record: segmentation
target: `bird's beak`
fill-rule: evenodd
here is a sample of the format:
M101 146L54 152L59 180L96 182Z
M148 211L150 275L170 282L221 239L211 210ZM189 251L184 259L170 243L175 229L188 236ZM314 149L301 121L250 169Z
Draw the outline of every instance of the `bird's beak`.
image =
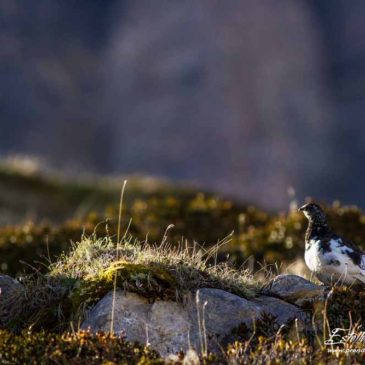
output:
M299 208L298 211L299 212L303 212L305 210L305 206L303 206Z

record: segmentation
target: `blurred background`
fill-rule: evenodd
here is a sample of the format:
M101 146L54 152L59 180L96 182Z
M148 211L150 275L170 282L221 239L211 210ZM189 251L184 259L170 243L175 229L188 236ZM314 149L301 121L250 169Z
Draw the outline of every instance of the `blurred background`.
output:
M34 156L51 168L70 174L89 172L97 174L138 174L163 177L176 181L188 182L271 209L288 207L288 187L294 187L299 201L308 196L330 201L334 199L365 206L363 159L365 152L365 2L360 0L280 0L200 1L156 0L152 1L100 0L0 0L0 155L4 157L18 154Z

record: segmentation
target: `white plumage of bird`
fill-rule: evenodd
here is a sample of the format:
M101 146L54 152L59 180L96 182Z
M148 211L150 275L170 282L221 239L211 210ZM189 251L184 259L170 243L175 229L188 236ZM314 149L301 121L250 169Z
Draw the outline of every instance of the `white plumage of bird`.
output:
M348 285L356 285L360 284L365 286L365 254L353 242L342 237L336 234L328 224L326 216L322 209L318 204L310 203L299 208L299 211L303 212L309 222L305 237L305 260L306 264L312 273L322 282L327 285L343 284Z

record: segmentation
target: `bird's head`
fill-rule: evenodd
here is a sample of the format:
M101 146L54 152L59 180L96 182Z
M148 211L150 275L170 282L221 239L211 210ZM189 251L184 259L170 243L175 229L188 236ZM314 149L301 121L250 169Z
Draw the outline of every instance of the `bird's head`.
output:
M323 224L327 222L326 216L322 208L318 205L314 203L310 203L304 205L298 209L298 210L304 214L309 221L314 222L322 223Z

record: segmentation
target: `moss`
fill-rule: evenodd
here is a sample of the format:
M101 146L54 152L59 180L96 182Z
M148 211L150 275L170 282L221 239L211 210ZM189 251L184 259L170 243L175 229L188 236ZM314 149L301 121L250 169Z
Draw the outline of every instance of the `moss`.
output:
M168 234L169 241L176 244L186 239L199 242L203 247L210 247L220 239L235 231L231 243L222 249L216 257L223 262L229 254L229 261L238 266L247 261L248 256L254 257L255 261L269 264L291 261L302 256L304 247L304 234L307 223L303 215L296 212L272 214L252 205L243 204L217 196L208 192L201 192L138 177L129 180L124 202L122 227L127 227L131 219L129 232L140 241L147 239L153 243L162 241L167 226L173 223L174 227ZM29 175L0 165L0 188L7 194L0 194L0 208L23 217L25 212L32 211L38 218L46 217L59 225L49 224L31 225L30 233L23 233L24 226L11 227L0 229L0 257L7 257L7 262L2 262L1 271L12 275L17 274L25 268L19 265L19 260L26 261L40 270L41 265L33 263L42 255L48 258L48 250L52 259L64 250L70 250L70 240L75 240L85 226L86 234L91 234L95 225L108 219L108 231L111 236L117 233L118 217L119 184L112 180L79 181L73 182L61 180L55 176L38 173ZM365 216L359 208L352 206L342 206L337 202L325 207L330 222L337 232L351 239L361 246L365 227ZM105 223L98 228L105 235ZM72 219L64 223L66 219Z
M365 300L365 291L354 290L347 287L334 287L331 291L328 297L326 305L326 314L330 328L349 328L358 324L365 325L365 308L364 304Z
M246 225L262 226L268 220L268 214L260 209L241 204L210 194L198 192L180 192L172 194L155 194L130 200L124 205L122 227L129 227L129 232L141 241L147 238L150 243L159 243L163 239L167 227L173 224L173 229L168 231L168 241L175 244L182 243L186 240L190 242L196 242L205 247L210 247L223 238L235 231L234 241L239 233L246 229ZM109 223L110 232L116 233L118 206L114 205L107 208L106 216L110 218Z
M33 272L35 268L43 273L47 271L50 263L55 261L57 256L64 252L69 252L72 247L72 242L78 241L83 233L88 234L92 234L95 224L89 223L81 224L75 221L70 221L58 226L45 223L37 225L30 223L14 226L9 226L0 228L0 272L13 276Z
M144 199L131 199L123 212L122 227L127 227L131 218L129 232L139 240L144 240L147 236L150 243L161 242L168 226L172 223L175 227L168 232L168 240L175 245L183 239L194 240L204 247L211 247L219 239L234 231L230 243L222 247L217 256L218 261L225 261L228 254L230 263L239 266L251 256L255 258L255 262L264 262L268 264L274 264L278 262L290 262L303 256L305 231L307 223L303 215L296 212L271 216L256 208L237 205L227 200L201 194L183 195L152 197ZM14 233L0 229L0 253L4 249L2 257L9 256L9 266L8 273L13 273L19 266L18 262L22 254L26 253L25 261L32 263L39 258L40 253L45 256L47 241L52 258L62 251L70 248L70 240L76 240L84 228L87 235L92 233L98 222L105 222L105 216L93 212L84 220L72 220L58 227L49 225L32 226L30 234L22 234L22 227L14 229ZM330 223L338 233L351 239L361 247L363 234L365 227L365 216L361 210L355 207L343 207L335 204L326 208ZM112 236L117 234L117 209L107 209L106 216L110 217L106 224L98 224L96 232L98 237L104 236L107 228L108 234ZM22 249L17 252L14 241L21 242ZM28 244L30 249L25 251ZM37 248L36 243L41 243Z
M143 365L153 365L164 364L164 361L159 357L157 353L148 348L138 344L127 342L124 337L118 337L108 334L101 333L94 335L87 332L80 332L72 334L55 334L44 332L31 332L27 331L17 335L4 331L0 331L0 363L5 364L75 364L73 365L106 364Z
M130 220L129 233L142 242L147 236L149 242L158 243L162 241L167 227L171 224L175 227L168 232L168 241L177 244L183 240L196 241L206 247L210 247L216 243L218 239L225 237L234 230L238 233L244 230L244 224L253 224L260 227L267 218L266 213L254 208L248 208L214 196L180 191L173 194L162 195L155 193L144 197L133 198L133 193L128 192L128 198L124 205L122 227L128 227ZM98 237L102 237L106 235L116 236L118 226L118 206L113 206L106 209L105 213L95 210L89 213L81 219L71 219L61 224L43 223L37 224L31 223L0 228L0 257L6 257L0 268L2 272L15 276L25 270L29 272L26 266L18 264L20 260L44 271L41 264L35 261L46 262L49 257L52 261L63 251L68 252L71 247L71 241L77 241L82 233L89 235L95 232ZM238 236L236 234L232 239L237 240Z
M0 163L0 190L6 194L0 194L0 202L2 210L14 217L18 217L19 220L23 220L27 212L33 212L37 217L50 219L54 222L58 222L63 221L73 216L76 209L81 206L88 207L101 211L106 205L118 200L118 188L107 183L102 184L98 181L69 181L52 174L45 174L40 172L36 172L28 174L20 170L7 167Z
M320 345L314 346L305 339L297 339L289 340L278 334L275 338L262 336L258 338L256 344L252 347L252 341L236 342L228 347L225 359L228 363L241 364L270 364L275 365L288 364L305 365L309 364L330 365L342 364L341 365L363 364L363 353L359 352L345 353L347 352L329 352L327 347Z
M204 287L222 289L246 297L254 297L260 286L246 271L233 269L226 264L207 265L208 258L216 251L192 251L185 248L173 248L168 245L154 246L139 243L131 237L123 239L116 250L115 244L110 237L98 238L94 234L90 237L84 236L80 243L74 245L71 252L60 257L58 261L51 265L49 272L44 275L38 272L22 277L23 289L20 293L15 293L0 302L0 327L18 331L28 327L53 331L64 331L72 323L78 324L82 319L85 309L95 303L115 287L139 294L149 299L182 300L188 292Z
M0 331L0 359L3 364L62 364L81 365L96 364L161 365L165 364L180 365L198 362L189 362L191 356L180 353L168 360L164 360L155 352L149 348L136 343L130 343L123 337L119 337L109 334L99 333L95 335L83 331L70 334L66 333L62 335L44 332L33 332L27 331L17 335L4 331ZM304 365L308 364L331 365L340 364L347 365L363 363L363 353L331 353L324 347L315 347L311 345L304 339L288 340L277 334L276 338L259 336L254 347L251 341L238 341L229 345L227 349L218 354L209 354L199 357L199 364L210 365L237 364L270 364L274 365L289 364Z
M137 293L151 299L162 298L160 299L175 298L176 285L176 279L165 269L155 264L146 265L133 263L122 260L117 262L112 263L109 267L96 276L87 277L77 281L70 295L70 300L75 311L82 305L95 303L114 288L114 282L116 278L116 288L122 288L128 291Z
M236 203L210 194L170 187L165 187L147 191L133 184L127 193L123 214L122 227L127 227L131 217L130 234L123 238L117 254L116 243L118 205L104 206L118 200L119 190L114 187L103 189L81 184L67 184L37 175L26 178L21 175L0 170L0 186L8 193L0 196L0 206L20 212L33 207L35 212L51 216L52 220L69 217L80 204L85 208L79 219L73 219L57 225L49 223L17 225L0 228L0 257L5 258L2 262L2 271L11 274L27 271L23 277L24 291L0 302L0 326L15 331L17 335L0 330L0 362L17 363L107 363L150 364L163 362L157 354L141 346L127 343L124 339L102 334L94 336L86 333L62 334L82 313L83 307L93 304L113 288L116 278L116 286L137 293L153 300L157 298L180 300L183 293L203 287L220 288L244 297L255 297L259 285L248 271L236 269L233 264L239 265L252 255L257 261L269 263L291 261L303 255L304 233L307 223L302 215L295 212L287 214L270 214L258 208ZM279 333L275 318L264 316L257 322L255 334L244 326L239 326L234 333L237 343L231 344L224 354L211 354L200 358L202 364L245 363L316 363L321 364L362 362L362 354L329 354L318 340L326 336L325 329L339 327L347 328L365 323L364 301L365 293L347 288L334 288L327 301L306 309L315 315L313 331L299 335L289 327ZM325 207L330 223L336 231L361 245L365 226L365 216L359 208L335 204ZM236 233L225 240L219 249L215 241L233 231ZM168 239L163 239L166 229L171 223L176 227L167 233ZM180 354L172 363L183 364L184 355ZM30 263L36 270L21 266L19 260ZM182 237L200 242L190 245L180 238ZM106 216L110 218L106 224L96 224L104 221ZM151 244L143 243L147 235ZM48 258L54 263L49 268ZM19 334L25 328L31 331ZM14 200L8 196L20 196ZM55 259L64 250L63 256ZM43 329L50 332L35 332ZM39 198L30 198L34 194Z

